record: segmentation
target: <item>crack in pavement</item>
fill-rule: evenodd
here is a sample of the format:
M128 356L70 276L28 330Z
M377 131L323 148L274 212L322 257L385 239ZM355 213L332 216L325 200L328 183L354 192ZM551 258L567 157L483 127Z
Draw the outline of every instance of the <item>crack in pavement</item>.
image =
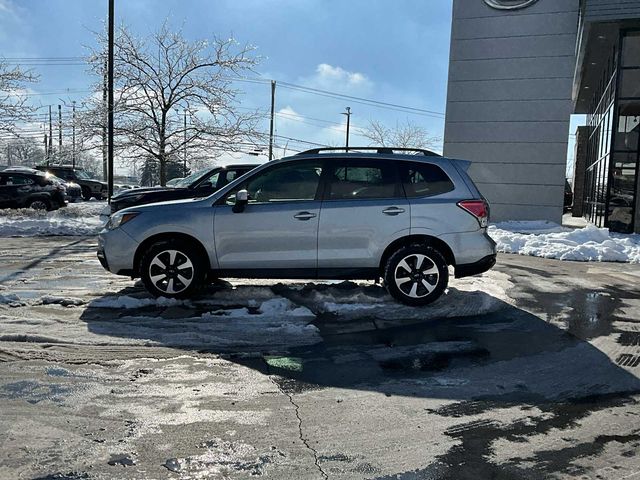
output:
M292 394L285 392L281 386L274 380L272 375L269 370L269 364L264 360L267 370L267 375L270 380L282 394L286 396L291 404L294 408L295 414L298 421L298 428L299 438L305 446L312 454L314 459L314 463L320 474L324 480L329 480L328 474L324 471L319 462L318 453L308 442L306 438L304 437L302 425L303 421L300 415L300 407L294 400Z
M298 422L299 438L304 444L312 453L314 458L314 462L323 479L328 480L329 477L319 464L318 455L317 451L312 447L304 437L302 430L302 419L299 412L300 408L298 404L295 403L291 394L286 393L280 389L288 398L290 402L295 408L295 412Z

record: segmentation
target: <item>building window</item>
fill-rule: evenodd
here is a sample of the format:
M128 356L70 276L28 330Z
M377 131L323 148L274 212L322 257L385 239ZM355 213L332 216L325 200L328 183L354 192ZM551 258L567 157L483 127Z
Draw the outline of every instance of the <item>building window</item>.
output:
M598 227L608 227L612 230L625 233L634 231L635 207L637 203L637 183L639 169L640 131L640 31L629 31L622 34L620 47L612 51L607 67L603 69L599 90L595 91L588 117L589 134L586 166L584 215Z

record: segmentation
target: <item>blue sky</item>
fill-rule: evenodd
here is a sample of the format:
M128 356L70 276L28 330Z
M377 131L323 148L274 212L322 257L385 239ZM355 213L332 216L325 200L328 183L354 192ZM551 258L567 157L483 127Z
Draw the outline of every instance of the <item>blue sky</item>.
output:
M233 36L237 41L257 46L256 53L262 58L255 75L321 89L444 113L446 101L446 87L452 0L270 0L116 0L116 23L125 23L139 36L147 35L168 19L170 25L182 29L185 37L195 39ZM107 10L107 0L0 0L0 53L5 57L73 57L86 55L85 47L95 44L92 31L101 30ZM423 127L436 136L443 136L444 118L440 115L416 115L278 88L275 107L284 114L277 118L277 134L322 143L341 144L344 137L344 108L349 105L353 111L351 144L368 144L365 139L357 137L357 129L373 119L389 125L408 120ZM80 65L48 66L33 66L42 78L33 88L32 101L44 105L60 103L60 99L80 101L94 80ZM239 87L247 92L241 97L243 107L268 109L270 98L269 86L240 83ZM300 149L304 146L291 143L288 147Z

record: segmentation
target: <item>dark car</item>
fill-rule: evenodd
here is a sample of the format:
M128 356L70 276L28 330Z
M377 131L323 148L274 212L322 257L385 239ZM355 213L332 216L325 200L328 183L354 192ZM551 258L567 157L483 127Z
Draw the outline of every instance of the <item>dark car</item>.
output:
M81 187L74 182L64 180L50 173L44 173L47 177L54 181L56 181L64 186L66 191L65 198L66 202L76 202L81 196ZM29 167L17 166L15 167L8 167L2 171L6 172L27 173L32 174L40 174L43 172Z
M565 180L564 201L564 211L566 212L571 210L573 202L573 193L572 188L570 184L566 178Z
M35 167L39 170L50 173L66 181L76 183L81 187L82 196L85 200L89 200L93 197L99 200L107 197L107 183L93 178L86 172L80 168L64 165L43 165Z
M65 201L66 189L62 184L55 180L46 176L43 172L29 169L13 170L9 169L4 171L0 172L0 208L30 208L46 210L54 210L66 205Z
M187 177L182 179L171 187L154 187L129 189L111 198L111 214L128 207L159 202L208 196L238 177L259 166L255 164L243 164L239 165L219 166L198 171Z

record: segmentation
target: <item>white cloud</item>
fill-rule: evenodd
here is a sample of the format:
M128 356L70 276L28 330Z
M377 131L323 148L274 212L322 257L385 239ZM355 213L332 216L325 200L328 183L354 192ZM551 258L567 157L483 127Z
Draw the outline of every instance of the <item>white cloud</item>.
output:
M285 123L288 121L303 121L303 117L299 114L290 106L287 106L278 110L276 114L280 117L279 120L280 122Z
M320 79L329 79L332 81L346 82L350 85L366 85L369 81L364 74L356 72L349 72L338 66L334 66L324 63L317 65L316 72Z
M326 63L322 63L317 65L314 76L301 79L302 85L344 93L357 93L362 95L370 93L373 88L373 83L365 74L358 72L351 72L339 66L334 66Z

